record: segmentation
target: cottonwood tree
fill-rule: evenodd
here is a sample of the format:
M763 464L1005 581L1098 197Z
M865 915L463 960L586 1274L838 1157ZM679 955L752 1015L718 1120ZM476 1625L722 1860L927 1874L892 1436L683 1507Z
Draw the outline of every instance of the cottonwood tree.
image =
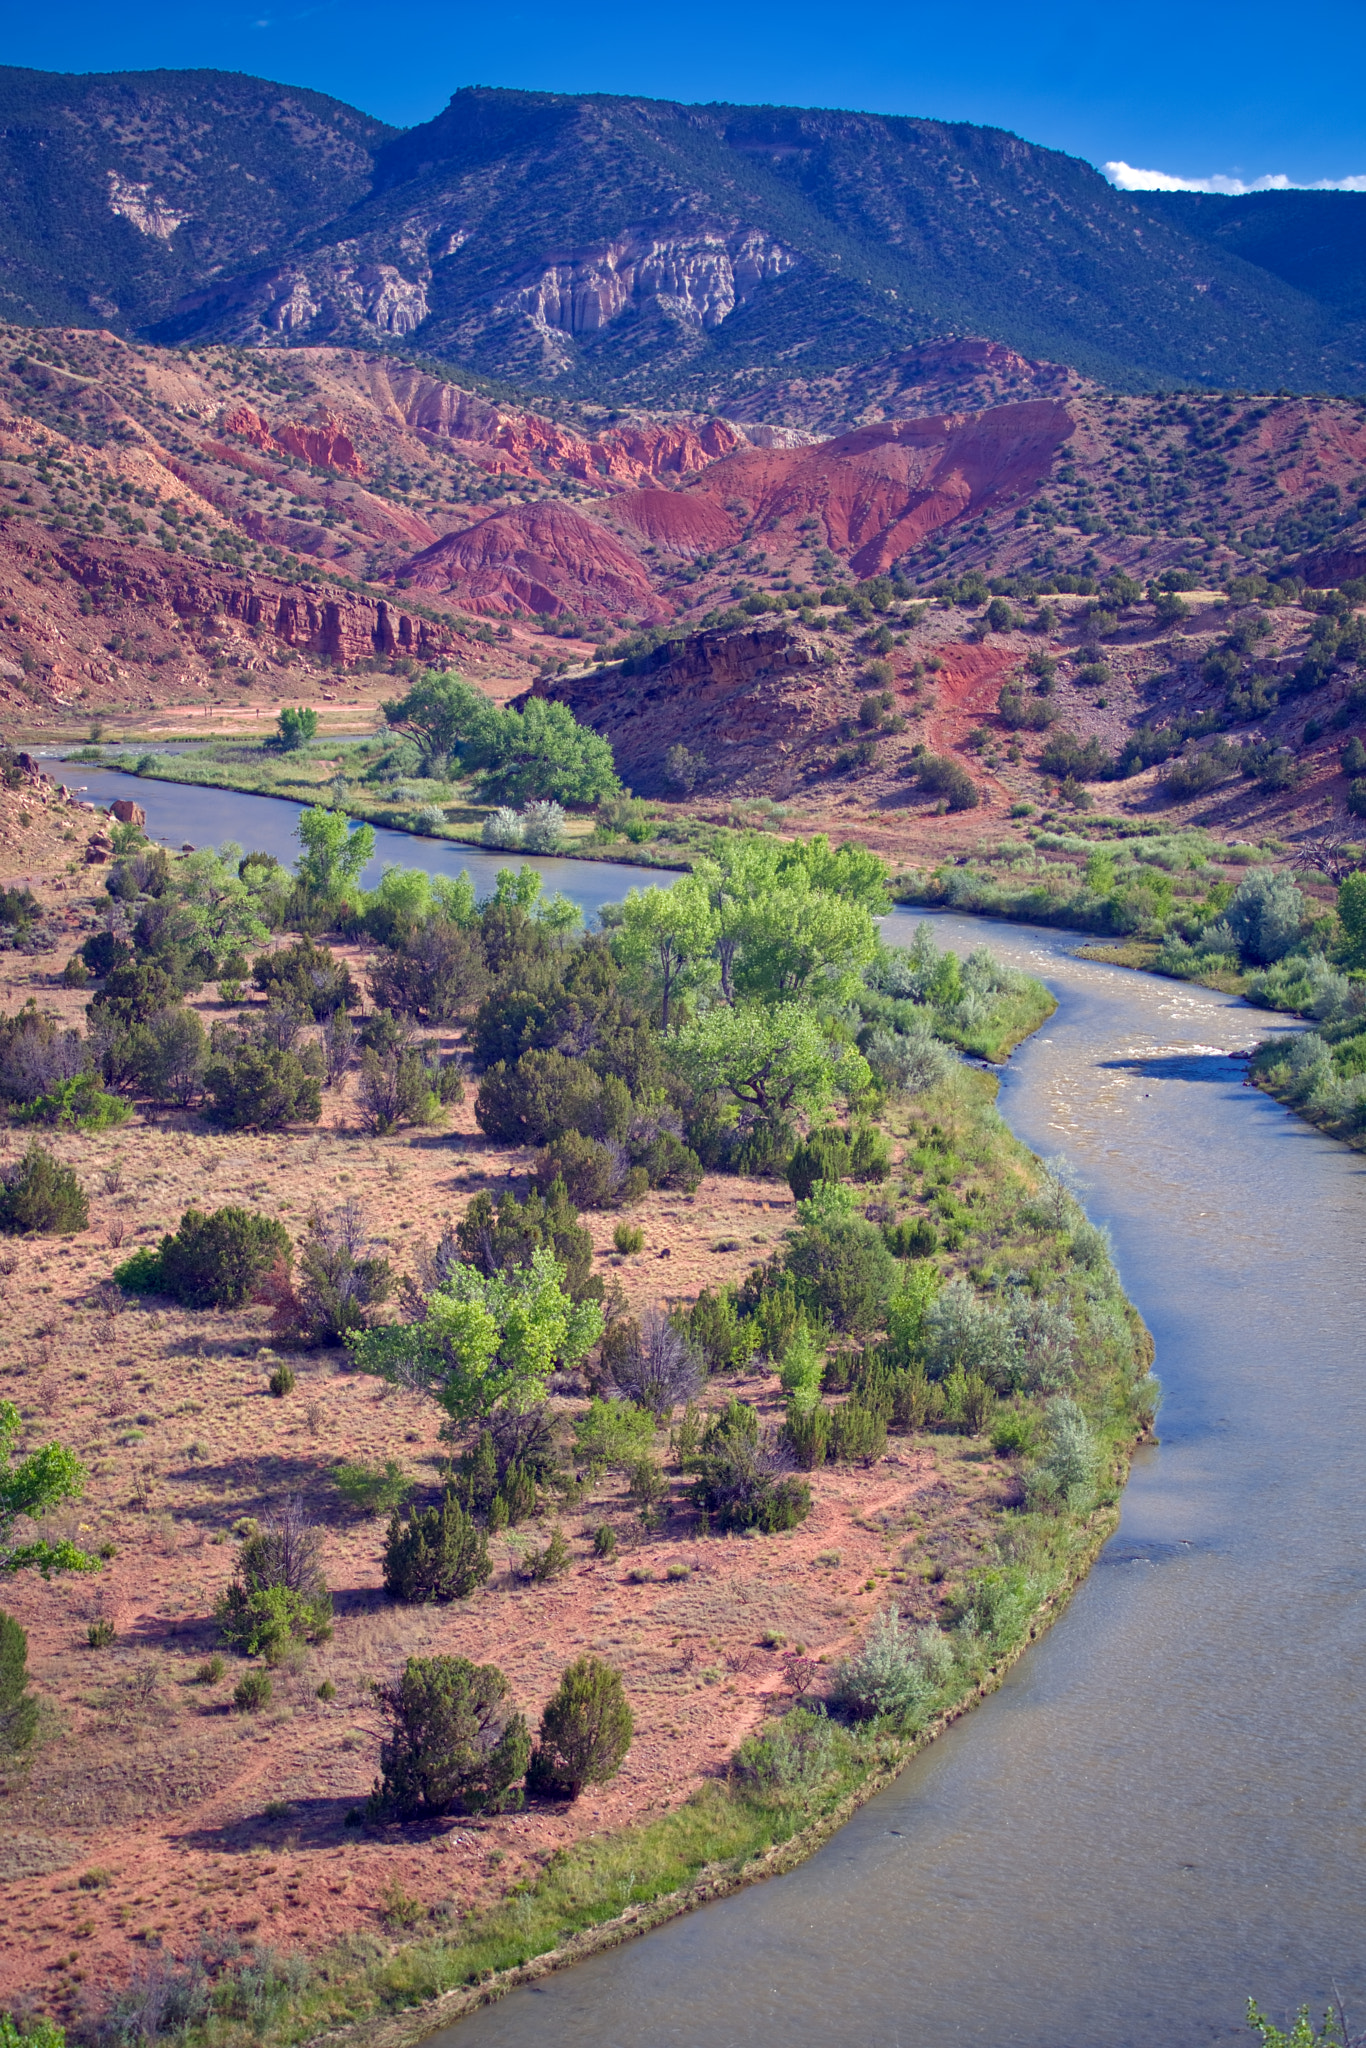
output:
M715 925L703 893L682 883L668 889L630 890L621 908L621 920L613 936L613 953L622 964L648 974L659 994L661 1032L668 1035L672 1002L686 989L711 976Z
M428 776L442 776L452 760L499 716L496 708L487 697L454 674L429 671L401 698L380 705L389 727L415 742L421 757L422 772Z
M295 831L303 849L295 868L300 886L327 901L354 895L362 872L373 857L375 841L373 826L352 822L341 812L319 805L304 810L298 821Z
M360 1368L431 1393L457 1422L466 1422L489 1415L499 1404L521 1413L545 1398L550 1372L579 1364L603 1333L603 1311L595 1301L574 1302L564 1288L564 1269L547 1248L537 1248L526 1266L487 1274L467 1265L448 1266L437 1289L426 1297L423 1318L407 1325L382 1327L347 1338Z
M680 1071L695 1088L728 1096L741 1110L776 1125L799 1113L815 1116L827 1109L837 1093L852 1097L868 1087L872 1078L866 1062L854 1048L835 1044L828 1028L810 1010L792 1001L765 1006L750 1004L716 1008L687 1028L673 1042L673 1056Z
M66 1540L54 1544L41 1540L18 1545L12 1541L15 1525L22 1518L35 1519L66 1501L82 1497L87 1471L75 1452L53 1441L14 1464L13 1453L22 1427L20 1411L14 1403L0 1399L0 1576L12 1575L24 1569L37 1569L45 1579L54 1571L99 1571L99 1561Z

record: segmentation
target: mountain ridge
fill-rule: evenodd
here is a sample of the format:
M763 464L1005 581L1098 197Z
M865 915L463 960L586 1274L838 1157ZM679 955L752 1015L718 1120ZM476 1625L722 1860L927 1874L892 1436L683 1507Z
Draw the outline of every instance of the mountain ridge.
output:
M752 416L754 395L784 381L849 373L940 340L977 335L1125 389L1220 387L1354 391L1366 387L1366 290L1333 286L1338 252L1366 241L1366 195L1300 194L1267 238L1256 215L1225 215L1116 191L1092 166L997 128L850 111L461 88L435 119L400 133L324 95L221 72L50 75L0 70L0 179L11 224L0 233L0 316L35 325L95 323L170 346L223 342L286 350L301 343L413 350L531 393ZM1323 253L1296 258L1304 220L1328 223ZM1314 211L1314 199L1359 201Z

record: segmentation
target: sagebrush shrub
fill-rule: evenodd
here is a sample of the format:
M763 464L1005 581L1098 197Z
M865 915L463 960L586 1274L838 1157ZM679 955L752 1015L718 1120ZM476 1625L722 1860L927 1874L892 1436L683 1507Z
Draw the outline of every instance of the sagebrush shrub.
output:
M952 1653L940 1631L930 1628L914 1631L902 1623L895 1606L879 1613L862 1648L837 1669L834 1698L848 1711L861 1719L887 1716L903 1726L913 1726L924 1720L952 1662Z
M1018 1382L1022 1352L1012 1321L1004 1306L981 1298L968 1280L957 1276L937 1294L924 1313L925 1364L931 1379L946 1379L954 1369L979 1376L993 1387L1006 1392Z
M508 1680L498 1668L447 1655L409 1659L397 1681L376 1687L376 1696L389 1718L391 1732L381 1746L381 1773L370 1796L369 1810L373 1817L410 1821L458 1811L495 1812L520 1802L513 1788L526 1771L531 1745L524 1716L510 1707Z
M734 1755L734 1770L740 1779L762 1789L781 1792L806 1789L817 1785L834 1770L837 1760L837 1730L824 1713L797 1707L776 1723L742 1740Z
M1086 1506L1093 1492L1098 1461L1097 1446L1081 1406L1067 1396L1057 1395L1048 1402L1043 1416L1048 1449L1026 1481L1026 1499L1030 1508L1067 1507L1075 1510Z

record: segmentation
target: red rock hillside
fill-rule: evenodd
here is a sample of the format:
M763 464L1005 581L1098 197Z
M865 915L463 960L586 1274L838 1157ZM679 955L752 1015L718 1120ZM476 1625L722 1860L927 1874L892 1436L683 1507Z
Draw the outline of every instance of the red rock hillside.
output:
M454 592L482 612L529 611L540 614L586 609L608 615L667 617L672 608L657 600L644 565L595 520L561 505L541 502L490 518L467 530L441 539L402 568L402 579L425 591Z
M677 545L686 536L701 548L737 539L745 522L792 531L803 519L818 519L826 545L849 556L850 567L861 576L880 574L937 528L1029 498L1037 489L1076 424L1064 404L1046 400L991 408L983 413L874 423L813 447L743 451L718 461L676 495L645 491L616 500L615 513L653 538ZM698 519L697 499L708 507L706 520Z

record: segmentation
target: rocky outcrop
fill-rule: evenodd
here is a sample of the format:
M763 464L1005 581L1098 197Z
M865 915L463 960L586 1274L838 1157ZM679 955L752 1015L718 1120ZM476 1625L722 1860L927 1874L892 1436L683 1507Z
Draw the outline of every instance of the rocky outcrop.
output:
M566 507L541 502L492 517L463 532L443 538L403 567L402 578L422 590L459 592L461 600L484 612L666 617L669 609L656 597L644 567L603 526Z
M605 329L626 311L652 299L666 316L709 330L719 326L765 283L795 267L796 253L758 228L695 228L682 235L662 236L637 227L601 244L550 263L494 304L495 317L518 316L543 335L555 332L575 338Z
M797 427L742 427L722 418L632 421L593 436L577 433L538 413L505 409L472 392L413 367L380 360L372 366L369 382L375 402L395 421L424 436L453 444L490 472L526 475L563 474L606 489L629 487L661 477L684 477L699 473L720 457L750 446L798 446L813 438Z
M1316 550L1301 557L1294 565L1295 571L1313 588L1329 588L1358 579L1366 579L1366 529L1357 528L1335 546Z
M112 169L107 173L109 182L109 210L114 216L126 219L142 234L151 238L167 241L190 216L173 210L167 203L154 195L150 184L129 182Z
M731 790L757 777L773 793L786 793L805 772L804 754L829 738L833 715L820 644L812 634L793 624L766 624L750 628L702 632L681 643L666 643L642 660L589 675L537 681L531 693L566 703L577 717L611 741L619 774L637 793L666 794L665 756L676 743L705 758L704 790Z
M226 619L257 629L289 647L348 663L369 655L408 655L430 662L454 648L456 635L387 601L355 593L308 591L269 577L220 574L169 559L164 567L150 552L87 542L81 549L54 548L54 558L69 577L103 602L119 597L188 621Z
M239 403L226 414L220 424L220 431L232 434L267 452L295 454L316 467L328 469L362 481L367 473L339 419L327 414L315 425L303 425L290 421L281 422L270 428L251 407Z
M361 338L367 334L401 339L415 332L428 317L427 279L408 279L394 265L382 262L315 261L258 271L186 296L157 331L159 338L172 340L210 328L227 340L246 346L266 340L283 341Z

